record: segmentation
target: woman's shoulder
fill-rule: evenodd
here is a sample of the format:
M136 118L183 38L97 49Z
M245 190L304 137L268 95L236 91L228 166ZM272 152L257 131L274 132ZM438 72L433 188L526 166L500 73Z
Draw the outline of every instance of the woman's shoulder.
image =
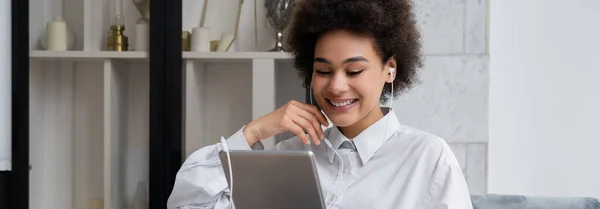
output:
M422 157L431 159L435 159L439 164L455 166L459 165L457 160L454 154L447 141L443 138L431 132L426 131L416 128L410 126L402 125L396 132L392 140L402 144L401 146L405 147L411 150Z

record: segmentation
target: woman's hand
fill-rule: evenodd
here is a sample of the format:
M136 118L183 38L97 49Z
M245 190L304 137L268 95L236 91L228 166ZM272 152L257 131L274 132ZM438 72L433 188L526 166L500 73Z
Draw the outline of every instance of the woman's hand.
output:
M261 140L286 131L289 131L295 134L306 144L310 144L310 142L304 131L311 137L315 144L320 144L320 140L324 139L321 125L328 126L328 122L326 118L317 107L307 104L292 100L285 105L274 111L247 124L243 131L244 136L250 146Z

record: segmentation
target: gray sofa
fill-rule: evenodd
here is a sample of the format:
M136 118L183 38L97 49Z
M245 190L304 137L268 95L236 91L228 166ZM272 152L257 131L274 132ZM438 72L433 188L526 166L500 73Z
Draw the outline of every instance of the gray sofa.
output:
M475 209L600 209L600 202L597 198L583 197L533 197L517 195L486 194L484 195L471 195L473 205Z

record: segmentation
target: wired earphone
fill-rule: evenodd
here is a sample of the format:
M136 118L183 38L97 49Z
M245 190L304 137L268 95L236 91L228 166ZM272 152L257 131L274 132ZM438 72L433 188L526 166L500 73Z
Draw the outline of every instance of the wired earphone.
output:
M227 143L224 137L221 137L221 143L223 147L223 151L225 151L227 156L228 163L228 167L230 179L229 185L230 189L230 209L233 208L233 175L231 161L229 151L227 144Z
M223 151L225 151L227 156L229 173L230 179L229 185L230 189L230 208L234 207L233 206L233 174L232 169L231 160L228 147L227 148L227 143L224 137L221 137L221 143L223 147ZM333 146L327 138L323 140L328 147L333 150L334 154L339 158L341 168L339 168L335 179L332 187L338 182L338 179L343 179L343 168L344 170L343 160L341 156ZM394 91L393 85L393 81L395 78L394 74L395 72L395 68L391 67L389 69L389 75L392 76L391 91L390 110L393 106L393 102L394 96L393 89ZM335 207L347 189L358 177L353 180L353 181L346 185L346 186L342 191L339 198L338 197L334 203L333 201L332 207ZM312 90L313 92L312 86L312 82L311 82L309 94L310 104L313 105ZM384 138L387 134L387 129L389 120L389 116L385 127ZM329 205L326 207L329 208Z
M328 147L333 150L334 154L339 158L341 168L338 167L338 171L335 179L333 184L330 186L332 187L337 184L338 180L339 179L343 179L343 168L344 170L343 162L343 158L339 154L336 149L333 148L333 146L327 138L324 138L323 140ZM313 92L312 87L312 82L311 82L309 94L310 102L311 105L314 105L313 101L312 92ZM328 206L325 208L329 208L329 204Z
M343 160L341 156L333 147L332 145L326 137L324 140L323 140L328 147L333 150L335 154L339 157L341 169L338 168L338 170L335 181L334 182L331 187L332 187L338 182L338 178L341 179L343 178ZM393 82L395 79L395 68L393 67L389 67L389 75L392 76L391 89L391 91L390 98L391 96L389 108L393 108L394 93ZM331 204L331 208L334 208L345 192L348 187L358 179L358 177L353 180L353 181L346 185L339 197L338 198L337 197L335 202L331 203L327 205L328 209L330 205ZM310 90L310 101L311 105L315 105L313 104L312 91L313 91L312 87L312 83L311 81ZM389 119L389 117L387 118L385 128L384 137L388 136L387 135L387 130Z

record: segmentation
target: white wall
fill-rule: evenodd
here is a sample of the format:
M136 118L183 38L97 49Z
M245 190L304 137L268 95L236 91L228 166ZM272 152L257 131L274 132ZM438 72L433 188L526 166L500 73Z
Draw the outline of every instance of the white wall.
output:
M490 119L489 164L489 192L545 196L587 196L600 197L600 139L598 132L600 123L600 0L579 0L573 1L555 0L535 1L501 0L491 1L490 44L490 100L489 115Z
M488 7L488 0L415 0L417 21L423 37L424 66L420 71L419 78L421 82L408 92L397 98L393 105L399 120L403 124L429 132L444 138L450 145L462 169L471 193L476 194L486 193L486 186L487 178L486 174L488 130L488 93L489 67L487 27Z
M11 62L11 30L5 30L0 34L0 171L11 170L11 94L11 71L12 67ZM11 28L11 2L7 0L1 2L0 9L0 28Z

